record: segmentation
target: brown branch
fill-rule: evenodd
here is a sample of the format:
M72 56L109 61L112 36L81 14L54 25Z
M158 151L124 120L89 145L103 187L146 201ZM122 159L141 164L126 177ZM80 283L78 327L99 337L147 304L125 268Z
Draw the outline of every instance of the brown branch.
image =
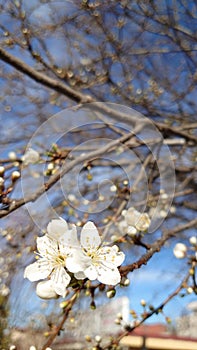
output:
M65 95L75 101L80 103L84 103L93 102L93 98L91 96L83 94L79 92L58 80L52 78L44 74L37 71L24 62L18 58L9 53L0 47L0 59L6 63L10 65L22 73L28 76L37 82L45 86Z
M122 338L126 336L141 325L142 324L154 314L158 313L161 310L165 307L167 303L180 293L180 292L184 286L188 281L190 276L190 273L188 273L179 285L163 302L153 310L147 313L145 317L139 322L133 326L132 327L128 326L128 330L126 331L117 338L113 340L111 344L118 345ZM108 349L109 344L106 346L105 346L102 348L103 350Z
M13 200L8 210L0 210L0 217L3 217L27 203L36 201L42 194L46 192L63 176L67 173L78 164L89 160L111 151L115 147L133 137L135 131L128 133L119 138L115 140L114 140L103 147L99 149L95 150L77 158L70 162L65 164L65 166L50 178L49 181L42 186L34 193L29 196L30 197L20 199L15 201Z
M71 310L73 306L73 305L77 299L79 295L79 290L77 290L73 296L68 301L67 307L66 308L62 319L58 326L56 327L54 331L48 339L46 343L43 346L41 350L45 350L52 344L56 337L62 329L63 326L68 317Z
M62 94L70 98L74 101L83 104L85 103L98 102L90 96L82 93L73 89L69 86L56 79L51 78L44 74L37 71L21 60L4 50L5 49L0 48L0 59L6 63L10 65L19 71L25 74L37 82ZM128 115L124 113L114 110L108 106L99 104L95 104L95 109L104 112L116 120L132 124L140 121L143 125L150 120L146 120L146 118L139 118L143 116L135 110L135 115ZM175 134L183 136L186 140L191 140L196 143L197 139L195 136L181 130L180 128L169 126L165 124L152 121L153 124L161 130L166 130L170 131Z
M135 262L126 266L123 266L119 268L119 270L122 276L124 276L128 274L128 273L140 268L142 265L146 265L149 260L151 259L154 254L160 251L166 241L177 233L181 231L185 230L194 226L197 225L197 218L190 221L185 224L180 225L171 230L165 230L162 237L158 239L155 243L151 245L150 249Z

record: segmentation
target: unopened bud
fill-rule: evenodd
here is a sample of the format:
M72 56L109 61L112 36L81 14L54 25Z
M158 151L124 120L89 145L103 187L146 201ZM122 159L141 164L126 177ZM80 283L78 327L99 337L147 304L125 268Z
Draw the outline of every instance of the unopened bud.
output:
M141 299L140 303L144 308L146 305L146 301L143 299Z
M170 317L167 317L165 318L167 323L170 324L172 321Z
M102 342L101 341L101 336L97 335L95 337L95 341L98 343Z
M154 311L155 309L153 305L149 305L149 307L150 311Z
M12 171L11 178L13 182L20 178L21 174L20 176L20 172L16 171L14 171L13 173Z
M187 293L190 294L194 293L193 292L193 288L192 287L188 287L187 289Z
M97 309L96 308L96 305L94 301L93 300L90 304L90 308L93 310Z
M121 325L121 320L118 318L116 318L114 322L116 323L114 324Z
M174 254L176 258L181 259L185 257L187 252L187 248L185 244L181 243L177 243L174 248L173 251Z
M90 336L89 335L85 335L85 339L87 342L91 342L92 340Z
M13 161L17 159L16 153L12 151L8 153L8 158Z
M121 313L118 313L117 315L117 319L118 318L122 320L122 318L123 318Z
M108 290L106 293L107 297L109 298L113 298L115 295L116 294L116 290L115 289L110 289L112 290Z
M1 176L0 178L0 186L3 186L4 184L4 180Z
M189 242L193 245L196 245L197 243L197 237L193 236L189 238Z
M127 277L124 282L123 283L123 284L125 287L130 285L130 281Z
M5 170L4 166L0 166L0 176L3 176L5 171Z

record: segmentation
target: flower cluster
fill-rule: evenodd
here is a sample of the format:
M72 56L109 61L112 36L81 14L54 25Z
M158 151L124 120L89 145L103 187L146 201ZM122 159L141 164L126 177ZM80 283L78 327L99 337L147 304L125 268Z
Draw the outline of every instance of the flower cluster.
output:
M59 295L65 297L67 288L70 284L72 273L77 280L88 278L90 281L97 280L104 284L111 285L119 284L121 276L117 267L121 265L124 260L125 256L116 245L112 246L102 246L101 238L96 227L93 222L88 222L82 227L80 241L78 241L77 232L75 225L69 228L67 222L61 218L50 221L47 227L47 233L42 237L37 237L37 261L27 266L23 275L31 281L46 280L38 283L36 291L40 297L48 299L56 297Z
M141 213L134 208L132 207L131 207L127 210L123 210L122 212L122 216L125 218L121 221L120 221L118 225L120 230L121 231L132 236L132 235L136 235L139 232L146 232L148 229L150 225L151 221L147 213Z
M189 250L193 253L194 251L195 256L195 260L197 260L197 237L195 236L193 236L189 238L189 242L191 246L190 249L183 243L178 243L174 246L173 251L174 256L178 259L182 259L186 257L187 257L188 253L188 249Z

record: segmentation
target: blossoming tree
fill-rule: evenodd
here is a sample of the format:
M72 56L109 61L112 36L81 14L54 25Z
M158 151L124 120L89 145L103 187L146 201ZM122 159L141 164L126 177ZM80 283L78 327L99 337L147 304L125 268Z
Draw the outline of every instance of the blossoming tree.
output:
M94 312L98 305L105 303L118 295L127 295L130 301L130 318L126 321L120 311L114 319L120 330L112 337L104 340L99 333L94 337L86 332L84 348L100 349L118 349L121 338L155 315L160 315L170 324L168 304L172 306L176 298L186 296L193 301L197 292L196 277L197 244L196 231L196 110L196 31L195 1L186 2L109 1L4 1L0 1L0 60L2 96L1 101L0 211L1 225L0 278L0 308L2 313L0 323L1 349L8 348L15 350L12 329L41 329L40 350L53 349L67 322L90 308ZM160 266L162 278L153 286L149 281ZM37 345L36 340L28 343L27 335L22 346L35 350ZM138 276L143 276L139 296L136 287ZM154 292L159 298L147 300ZM46 300L45 310L39 300Z

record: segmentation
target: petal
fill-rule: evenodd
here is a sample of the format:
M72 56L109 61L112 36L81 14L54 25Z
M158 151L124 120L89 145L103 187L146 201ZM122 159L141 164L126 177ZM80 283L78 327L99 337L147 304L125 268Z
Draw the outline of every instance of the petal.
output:
M98 268L97 266L98 275L97 279L102 283L108 285L115 285L119 283L121 278L120 274L117 268L115 267L113 270L103 266L99 266Z
M85 269L84 273L86 277L90 280L96 280L98 275L97 272L96 267L94 265L90 265L89 267Z
M64 219L60 218L59 219L55 219L50 222L47 227L47 233L50 238L51 236L51 238L59 241L66 233L68 230L68 225L66 221Z
M73 248L79 248L79 242L77 236L77 229L75 225L74 226L73 224L72 229L68 230L65 233L60 239L59 241L61 244L60 251L63 253L65 252L61 250L62 249L67 251Z
M126 221L129 226L135 226L136 222L139 220L141 213L136 210L132 207L130 208L129 208L125 214L124 213L125 219Z
M62 296L65 297L66 295L66 289L68 285L70 282L71 278L69 275L61 265L60 267L59 267L55 269L54 270L51 275L51 279L53 286L54 289L57 294Z
M66 261L66 266L69 271L73 273L79 272L80 271L84 271L90 264L91 258L84 255L82 251L80 250L74 250L73 248L72 255L67 258Z
M41 256L46 257L56 255L58 250L58 246L56 241L51 239L51 238L46 235L37 238L37 249Z
M53 287L51 280L46 280L48 281L43 281L38 283L36 287L36 293L40 298L45 299L50 299L57 298L58 296Z
M81 240L80 238L81 244L82 246L87 249L91 248L95 248L99 247L101 243L101 239L100 237L97 229L93 222L89 221L83 227L81 233Z
M24 278L28 278L31 282L36 281L42 279L46 279L44 278L48 277L52 270L47 259L43 258L40 259L34 263L27 266L24 272Z
M106 263L108 263L108 266L116 267L121 265L123 262L125 258L125 254L123 252L117 251L120 249L115 245L111 247L103 247L98 250L99 254L99 258L103 261L104 265Z

